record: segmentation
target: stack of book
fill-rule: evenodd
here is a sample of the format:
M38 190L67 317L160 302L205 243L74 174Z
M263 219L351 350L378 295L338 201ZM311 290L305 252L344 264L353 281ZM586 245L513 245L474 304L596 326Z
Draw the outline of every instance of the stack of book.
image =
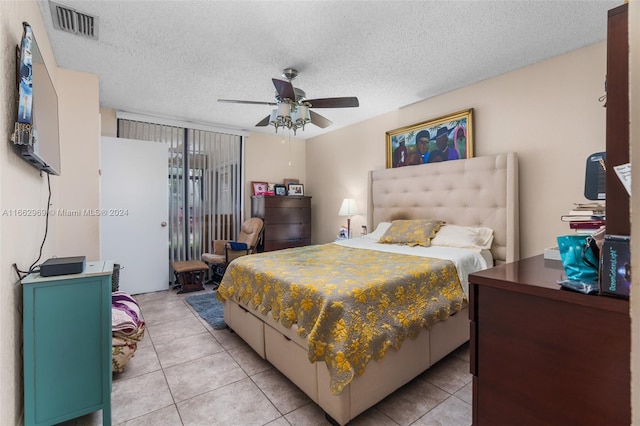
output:
M561 216L561 221L569 223L569 227L577 233L584 234L592 234L601 227L605 225L606 214L605 213L605 207L604 203L594 202L592 203L575 203L572 209L568 213ZM544 250L544 259L562 260L561 258L558 247L552 247Z
M605 225L606 214L605 211L605 205L601 203L575 203L573 209L561 216L561 221L569 223L570 228L577 232L590 233Z

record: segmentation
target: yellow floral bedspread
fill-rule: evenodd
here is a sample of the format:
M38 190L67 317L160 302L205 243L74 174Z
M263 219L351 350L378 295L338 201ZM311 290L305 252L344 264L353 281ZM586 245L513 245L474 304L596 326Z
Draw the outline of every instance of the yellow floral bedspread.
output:
M217 292L220 301L230 298L265 314L269 313L287 328L297 323L299 336L308 337L310 362L325 361L330 373L332 394L339 394L355 375L361 375L370 359L382 360L390 347L399 348L406 337L415 338L421 329L446 318L467 306L467 299L460 283L456 269L451 261L344 247L336 244L323 244L241 257L230 264Z

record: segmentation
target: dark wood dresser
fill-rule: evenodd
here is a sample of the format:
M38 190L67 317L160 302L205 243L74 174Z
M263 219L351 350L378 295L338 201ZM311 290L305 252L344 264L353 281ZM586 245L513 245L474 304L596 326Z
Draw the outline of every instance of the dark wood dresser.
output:
M587 295L563 289L556 283L563 272L561 261L545 260L541 255L475 273L469 276L471 335L470 368L473 375L473 425L629 425L631 412L630 391L630 321L628 301L604 296Z
M251 203L252 216L262 218L264 222L264 232L263 247L264 251L270 251L307 245L311 244L311 197L305 196L252 196Z

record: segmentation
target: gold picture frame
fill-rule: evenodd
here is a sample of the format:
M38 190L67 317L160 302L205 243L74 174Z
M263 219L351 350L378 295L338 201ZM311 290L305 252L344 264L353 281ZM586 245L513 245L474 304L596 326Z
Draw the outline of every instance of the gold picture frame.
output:
M473 158L473 108L465 110L401 128L386 132L386 168L392 168L424 164L433 162Z

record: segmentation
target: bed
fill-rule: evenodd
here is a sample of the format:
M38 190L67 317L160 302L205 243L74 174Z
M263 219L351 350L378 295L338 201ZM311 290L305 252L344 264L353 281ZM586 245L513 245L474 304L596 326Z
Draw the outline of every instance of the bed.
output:
M343 425L427 369L469 339L468 303L466 289L466 275L473 271L518 258L518 181L517 156L513 153L408 167L369 172L367 217L368 228L377 230L375 235L338 242L246 256L230 263L218 291L218 298L223 301L225 322L262 357L270 362L313 400L338 424ZM448 247L410 247L376 243L389 224L427 219L441 221L446 227L482 227L494 230L489 250L470 250L459 259L459 250ZM432 264L433 270L422 272L416 268L425 263ZM400 287L389 287L392 278L400 280ZM304 273L312 274L321 284L315 285ZM331 297L348 294L349 301ZM410 303L395 305L399 299L408 299ZM435 306L426 306L423 300L431 300ZM402 265L401 273L395 265Z

